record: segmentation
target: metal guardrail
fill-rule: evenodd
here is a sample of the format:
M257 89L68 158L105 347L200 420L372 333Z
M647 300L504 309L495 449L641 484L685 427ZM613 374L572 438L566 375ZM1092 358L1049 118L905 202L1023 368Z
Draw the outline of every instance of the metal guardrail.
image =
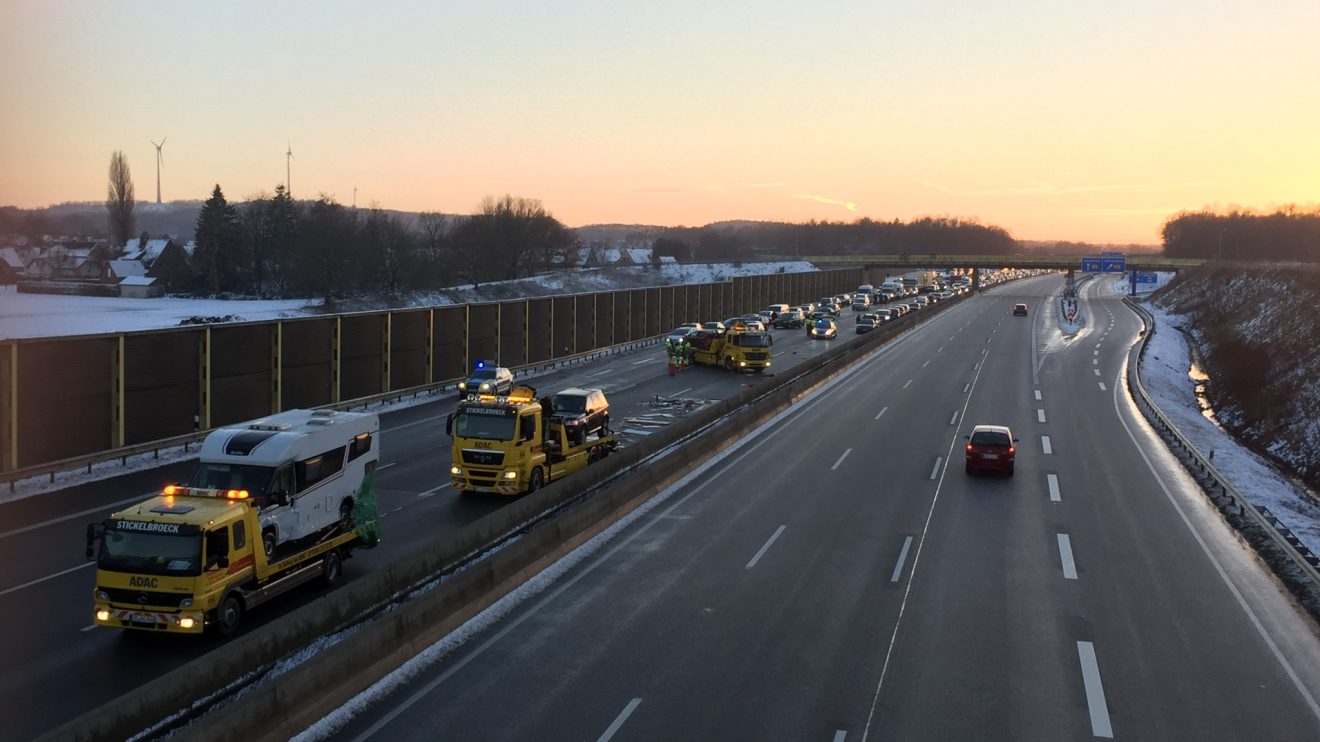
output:
M158 459L161 451L181 447L186 453L193 444L199 445L213 429L196 432L78 456L0 473L0 482L6 482L10 492L15 492L20 481L47 476L52 484L57 475L85 468L89 474L96 464L118 460L126 467L129 458L149 453ZM433 395L456 388L463 377L458 377L320 406L316 409L348 410L359 408L365 409L375 404L385 404L406 398ZM548 370L618 354L660 343L663 336L658 335L546 361L512 367L515 372L531 372Z
M818 255L802 256L798 259L822 266L848 266L863 265L875 267L910 268L1001 268L1080 269L1083 256L1063 255L964 255L942 254L855 254L851 255ZM1199 266L1209 261L1196 258L1167 258L1156 255L1133 255L1125 257L1128 270L1176 270Z
M1154 317L1150 312L1129 297L1124 297L1124 301L1140 316L1146 328L1136 355L1137 362L1128 364L1129 386L1135 390L1138 406L1151 424L1157 428L1164 439L1180 449L1187 457L1182 461L1192 474L1210 482L1218 494L1207 488L1206 492L1221 509L1230 508L1256 525L1297 567L1314 586L1320 588L1320 558L1312 552L1267 508L1257 506L1236 489L1174 424L1152 400L1140 379L1139 362L1144 355L1150 338L1155 331Z

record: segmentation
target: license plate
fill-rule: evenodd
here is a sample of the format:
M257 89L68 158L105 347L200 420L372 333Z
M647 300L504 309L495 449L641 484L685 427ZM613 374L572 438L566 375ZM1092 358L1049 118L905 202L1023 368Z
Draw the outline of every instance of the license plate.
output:
M983 458L989 460L995 460L999 459L999 454L983 454Z
M129 615L129 621L136 623L152 624L153 625L157 623L156 616L152 614L140 613L133 613Z

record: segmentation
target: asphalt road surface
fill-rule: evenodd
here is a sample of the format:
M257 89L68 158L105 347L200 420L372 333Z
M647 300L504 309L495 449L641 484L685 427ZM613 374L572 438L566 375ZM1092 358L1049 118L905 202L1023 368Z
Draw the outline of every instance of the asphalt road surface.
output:
M1320 646L1315 627L1223 523L1141 420L1127 398L1122 372L1140 323L1102 283L1090 282L1082 292L1087 328L1071 339L1059 337L1047 297L1062 279L1050 276L1010 284L964 302L878 353L721 459L556 582L378 701L338 730L337 738L356 740L511 739L1062 740L1104 738L1139 740L1320 740ZM1009 424L1019 439L1015 477L969 477L962 471L964 435L978 423ZM1014 302L1029 303L1029 317L1011 316Z
M136 636L93 626L91 616L94 564L83 559L85 525L158 492L166 483L186 481L195 465L193 461L70 488L0 506L0 637L0 725L7 739L29 739L217 647L217 640L158 635ZM460 497L449 487L450 441L444 431L445 418L455 407L452 397L382 415L381 464L374 486L383 520L384 543L374 550L359 550L344 568L348 581L412 553L446 531L456 529L506 504L501 497ZM663 423L663 414L683 414L648 404L656 395L702 401L721 399L748 385L767 383L769 378L698 367L669 377L663 349L658 346L535 377L529 381L543 395L571 386L603 387L610 400L613 429L646 431L627 419L646 416ZM809 341L804 330L775 330L771 372L782 371L854 336L852 312L845 311L839 341ZM322 591L310 585L261 607L246 617L245 631L276 620Z

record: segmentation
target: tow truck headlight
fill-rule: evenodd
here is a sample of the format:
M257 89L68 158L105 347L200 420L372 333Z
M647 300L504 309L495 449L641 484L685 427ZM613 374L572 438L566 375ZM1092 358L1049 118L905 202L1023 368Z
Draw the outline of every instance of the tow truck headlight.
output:
M740 367L744 367L748 364L747 363L744 359L744 361L740 361L739 364Z
M459 391L466 391L467 385L466 381L459 382L458 387Z
M512 480L517 479L519 473L515 470L509 470L504 472L503 477L507 480Z
M108 592L104 590L97 589L95 594L98 599L109 602L110 598Z
M462 475L462 469L457 466L451 466L451 475L458 476Z
M104 622L110 620L110 612L105 609L100 609L95 613L96 620Z
M192 629L194 626L194 619L191 617L182 617L179 621L179 625L181 629L188 630Z

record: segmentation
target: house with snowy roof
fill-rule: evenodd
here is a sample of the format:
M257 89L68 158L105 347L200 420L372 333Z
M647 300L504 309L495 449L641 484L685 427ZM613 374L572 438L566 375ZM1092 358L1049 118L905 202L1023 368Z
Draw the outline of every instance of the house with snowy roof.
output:
M126 276L119 281L119 293L122 298L156 298L163 297L165 292L163 287L156 278L147 276Z
M106 243L97 241L85 241L67 240L40 247L26 262L26 275L32 278L63 281L97 282L106 278L108 271L108 249Z
M157 283L166 291L181 291L189 289L195 283L195 276L188 253L180 243L168 238L153 239L144 237L136 240L131 240L125 245L120 261L136 261L143 266L145 276L157 279Z

